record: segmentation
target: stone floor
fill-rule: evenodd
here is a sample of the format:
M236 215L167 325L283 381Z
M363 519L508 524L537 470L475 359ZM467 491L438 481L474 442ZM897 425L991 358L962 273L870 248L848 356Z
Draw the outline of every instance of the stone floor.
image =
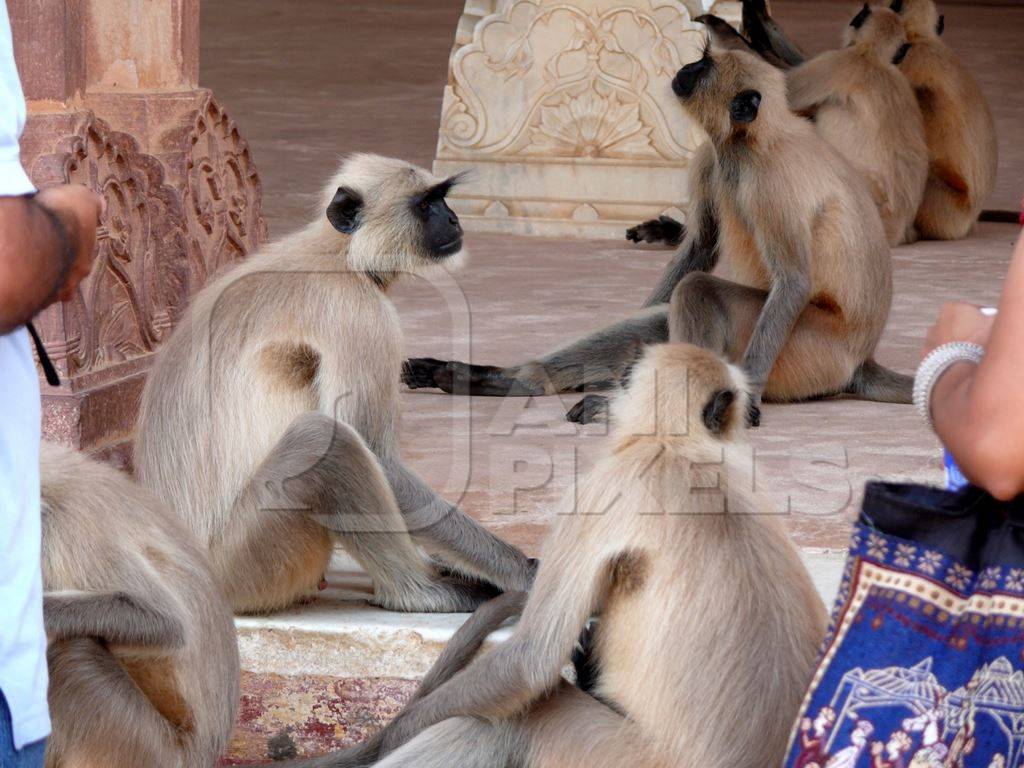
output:
M580 334L628 314L639 306L668 258L668 251L633 247L625 242L566 242L478 234L469 238L470 264L451 286L403 285L395 292L410 355L464 358L468 346L474 361L508 365L549 350ZM602 443L603 425L581 427L565 422L562 415L578 396L509 399L452 397L426 389L403 393L403 449L412 464L438 490L532 553L536 553L554 502L567 491ZM849 400L827 400L796 405L766 405L761 428L750 433L758 483L769 495L779 513L787 513L796 542L806 547L841 548L864 481L873 477L938 480L940 447L911 407ZM970 240L954 243L921 243L894 251L896 298L878 356L881 362L908 373L916 366L921 341L941 301L961 298L983 304L994 304L1018 229L1012 225L981 225Z
M308 214L337 157L351 151L373 151L429 166L434 156L448 56L463 0L215 0L201 4L201 84L212 88L231 113L250 142L264 184L266 213L272 236L291 230ZM1016 211L1024 189L1024 89L1019 88L1024 66L1024 6L963 1L941 4L947 23L944 37L974 72L996 115L1001 154L998 188L989 206ZM841 32L860 4L854 0L773 0L772 7L780 22L810 55L838 43Z
M296 0L255 3L244 0L219 0L202 4L201 83L213 88L249 140L264 183L264 205L273 238L303 223L338 155L359 149L397 155L428 166L433 156L447 57L463 0ZM262 758L267 736L288 725L301 751L319 751L358 739L395 711L461 618L387 614L365 608L366 584L342 562L330 576L331 587L310 606L263 619L239 619L245 682L239 725L228 763ZM469 234L469 267L457 277L399 285L395 294L411 355L469 358L479 362L512 364L633 311L669 258L665 250L613 241L570 241ZM575 398L471 399L420 391L403 393L403 452L433 488L532 554L537 553L556 500L568 491L603 443L601 426L576 427L561 418ZM757 483L786 518L826 601L834 590L848 527L865 479L877 477L938 481L940 447L910 407L837 400L765 408L762 427L750 434ZM916 365L921 340L942 301L960 298L987 305L996 302L1018 227L983 224L966 242L917 244L894 250L896 296L878 359L907 373ZM946 6L948 40L974 69L997 114L1002 147L999 187L989 206L1016 209L1024 184L1024 146L1021 141L1024 8L971 3ZM811 53L831 43L854 11L854 3L774 0L778 18Z
M339 155L354 150L378 151L429 165L433 155L448 53L463 0L291 0L287 3L222 0L203 4L201 78L229 108L250 142L264 182L264 201L272 237L303 223L331 166ZM622 316L638 306L668 257L666 252L613 241L586 242L471 235L466 240L473 255L468 269L440 293L442 286L404 285L396 291L411 355L464 356L469 344L477 362L511 363L552 348L580 333ZM560 419L573 398L531 401L453 398L422 391L404 393L405 451L413 465L445 495L535 553L552 505L600 442L600 427L578 429ZM792 511L794 535L805 546L842 547L846 521L866 477L879 476L937 479L939 448L908 407L829 400L798 406L768 408L763 428L752 435L760 479L780 510ZM985 224L965 243L919 243L896 251L896 298L879 359L908 372L916 365L918 344L942 300L957 298L994 303L1016 228ZM1024 94L1018 86L1024 65L1020 34L1024 27L1024 8L960 3L946 5L947 39L974 70L998 117L1002 149L1000 185L991 205L1015 210L1024 188L1024 146L1019 129L1024 113ZM777 0L772 5L782 24L812 53L831 45L850 16L850 3Z

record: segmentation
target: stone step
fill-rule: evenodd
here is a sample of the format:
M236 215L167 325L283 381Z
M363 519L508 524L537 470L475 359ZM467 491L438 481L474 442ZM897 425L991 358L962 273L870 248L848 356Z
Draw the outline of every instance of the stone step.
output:
M386 612L365 602L371 593L370 581L355 563L339 552L332 561L326 588L307 604L266 616L236 618L243 673L243 692L236 731L223 765L245 765L267 760L268 740L286 730L289 736L280 743L294 745L300 755L318 754L360 741L400 711L428 669L468 614L431 614ZM802 549L803 558L826 605L830 606L838 587L845 555L842 550ZM490 636L488 645L503 641L512 630L504 627Z

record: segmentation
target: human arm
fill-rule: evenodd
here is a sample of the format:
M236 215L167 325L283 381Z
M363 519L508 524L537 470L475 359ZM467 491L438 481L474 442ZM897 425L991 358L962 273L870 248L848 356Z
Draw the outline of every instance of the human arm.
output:
M985 356L980 364L956 363L939 378L932 391L930 406L936 432L966 477L998 498L1008 500L1024 491L1024 389L1019 385L1024 377L1024 354L1018 341L1024 332L1024 241L1024 237L1018 241L1004 286L997 317L987 317L969 303L946 304L928 335L924 354L941 345L954 341L970 341L986 347Z
M83 186L68 184L47 189L34 196L0 196L0 336L24 324L53 301L69 299L92 267L96 227L104 205L100 196Z

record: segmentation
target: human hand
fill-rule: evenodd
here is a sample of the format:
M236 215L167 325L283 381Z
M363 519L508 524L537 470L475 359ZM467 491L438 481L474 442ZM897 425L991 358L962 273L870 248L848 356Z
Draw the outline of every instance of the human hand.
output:
M937 320L928 331L922 352L922 358L926 356L934 349L944 344L959 341L975 343L983 347L987 345L995 319L994 316L983 314L980 307L964 302L952 302L942 305Z
M89 273L94 260L96 230L106 208L105 199L85 186L78 184L65 184L41 190L34 200L57 215L65 226L73 253L73 259L62 284L55 295L55 300L66 301L73 297L78 286Z

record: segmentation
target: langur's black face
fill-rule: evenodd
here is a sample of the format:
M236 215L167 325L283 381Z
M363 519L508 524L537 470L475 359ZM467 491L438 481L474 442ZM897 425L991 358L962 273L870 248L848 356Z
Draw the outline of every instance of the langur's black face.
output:
M716 143L722 141L739 132L748 132L758 118L762 103L764 86L761 81L758 59L743 51L712 49L706 46L700 59L684 66L676 75L672 82L673 91L686 109L702 126Z
M673 91L680 99L685 101L692 96L704 80L712 74L715 65L706 48L702 58L694 62L689 63L679 70L672 82Z
M445 197L456 180L449 179L412 198L413 215L420 221L423 231L424 248L429 257L439 260L444 259L460 251L462 247L463 232L457 215L447 204Z
M460 175L441 180L420 169L398 161L370 156L356 156L347 176L343 173L336 177L338 181L352 180L353 184L338 186L327 207L325 216L334 229L350 236L349 263L357 269L382 274L410 271L430 263L447 262L462 251L463 232L458 217L445 200L452 187L460 181ZM370 191L360 191L356 185Z

